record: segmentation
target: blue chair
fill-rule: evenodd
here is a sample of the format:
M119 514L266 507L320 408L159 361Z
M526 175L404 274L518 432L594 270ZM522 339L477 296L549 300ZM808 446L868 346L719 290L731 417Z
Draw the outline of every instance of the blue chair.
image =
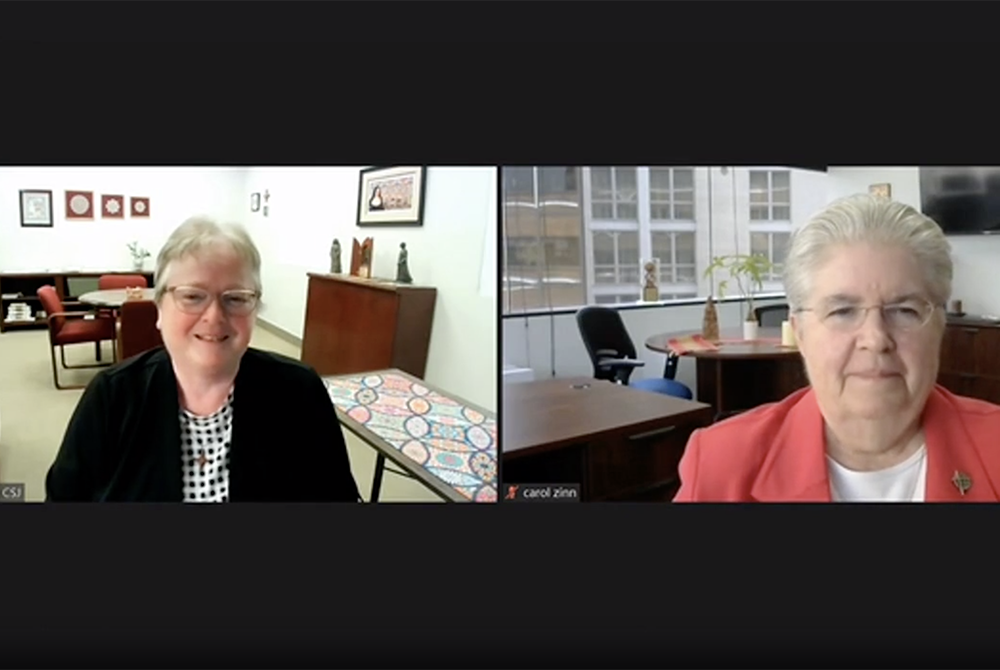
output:
M663 377L659 378L637 380L630 383L630 376L635 368L644 366L645 362L637 359L634 345L617 310L604 307L588 306L579 310L576 315L577 324L586 349L594 367L594 377L642 390L659 393L689 400L693 399L693 392L689 387L673 378L677 365L677 357L673 354L668 355Z

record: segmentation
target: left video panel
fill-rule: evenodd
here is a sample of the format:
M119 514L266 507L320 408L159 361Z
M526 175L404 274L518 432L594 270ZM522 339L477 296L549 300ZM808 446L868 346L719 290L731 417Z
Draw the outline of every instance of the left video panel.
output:
M497 498L497 319L496 300L497 170L494 166L296 167L141 167L0 167L0 255L0 370L6 381L0 387L0 497L12 501L294 502L495 502Z

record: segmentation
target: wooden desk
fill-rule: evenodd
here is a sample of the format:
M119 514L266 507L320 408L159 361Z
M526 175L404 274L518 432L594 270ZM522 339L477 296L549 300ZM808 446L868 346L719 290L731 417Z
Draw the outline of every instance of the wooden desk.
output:
M421 378L425 375L437 289L343 275L309 273L309 279L302 347L302 361L312 366L322 375L340 375L392 368L399 369Z
M494 414L398 370L390 369L359 375L325 376L324 381L342 424L378 452L370 502L377 502L387 458L403 470L395 473L417 479L448 502L495 502L497 498L497 426Z
M809 385L801 355L797 348L780 346L781 328L759 328L757 341L742 341L742 331L722 331L717 351L691 351L681 355L695 358L696 363L697 387L696 398L712 406L716 418L783 399L796 390ZM669 352L669 339L693 335L690 331L653 335L645 341L646 348L658 352Z
M711 424L712 411L709 405L635 389L589 378L568 378L505 385L502 418L502 478L504 484L580 484L582 501L672 500L679 488L678 465L692 430Z

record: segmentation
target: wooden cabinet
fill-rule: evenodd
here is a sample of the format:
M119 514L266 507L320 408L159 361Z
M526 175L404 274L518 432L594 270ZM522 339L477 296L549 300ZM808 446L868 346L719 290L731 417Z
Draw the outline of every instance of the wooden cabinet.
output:
M977 398L1000 405L1000 323L969 317L949 317L942 345L938 381L942 386L959 395Z
M149 287L153 287L153 274L146 272L124 271L53 272L10 272L0 273L0 333L15 329L46 328L46 318L38 318L28 321L7 321L9 308L13 303L26 303L34 316L41 308L41 303L37 295L38 289L46 285L53 286L63 303L75 302L82 293L97 289L97 281L100 276L116 274L139 274L145 277ZM67 311L73 311L74 306L68 304Z
M343 275L309 273L308 290L302 348L302 360L316 369L320 375L337 375L396 368L422 379L425 375L437 289Z

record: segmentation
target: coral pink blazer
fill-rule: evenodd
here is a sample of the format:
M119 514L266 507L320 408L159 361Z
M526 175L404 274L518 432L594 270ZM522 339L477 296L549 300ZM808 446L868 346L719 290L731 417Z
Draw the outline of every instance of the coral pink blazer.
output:
M681 483L675 502L831 502L822 418L814 393L810 387L796 392L779 402L765 405L712 426L695 431L690 438L679 466ZM926 403L923 421L927 452L926 502L998 502L1000 487L1000 406L956 395L937 385ZM953 480L957 471L972 481L964 496Z

